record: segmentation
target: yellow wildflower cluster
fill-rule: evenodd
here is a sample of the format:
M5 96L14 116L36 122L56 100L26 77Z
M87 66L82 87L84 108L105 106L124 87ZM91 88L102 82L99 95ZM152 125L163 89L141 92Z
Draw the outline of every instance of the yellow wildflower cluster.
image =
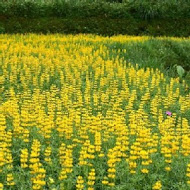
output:
M161 190L162 188L162 186L161 181L157 181L154 185L152 189L155 190Z
M92 168L89 173L88 178L88 183L87 181L88 186L88 190L94 190L95 178L95 169Z
M3 190L3 185L4 184L0 183L0 190Z
M126 49L114 49L115 42L121 44L134 42L142 43L150 37L132 37L124 36L104 37L89 35L41 35L29 34L27 35L0 35L0 154L0 189L48 189L48 185L53 189L76 189L80 190L107 189L121 185L121 189L127 189L129 183L129 188L138 189L135 179L142 179L153 189L165 189L163 179L173 175L172 171L176 169L177 160L183 160L189 162L190 154L190 94L188 90L188 84L178 78L170 78L166 76L158 69L146 68L141 68L137 65L126 62L125 58L119 57L120 53L127 54ZM183 179L189 183L189 166L181 171ZM154 184L149 179L161 180ZM109 48L108 44L113 44L113 49ZM172 115L165 112L172 111Z
M33 186L32 188L37 190L38 189L42 189L40 188L46 184L46 182L44 180L46 171L45 170L45 169L41 167L43 165L40 162L39 155L40 157L40 142L38 140L34 139L31 149L30 159L30 163L29 168L31 169L30 173L34 176L31 178L32 184L33 182Z
M28 166L28 149L24 148L26 149L21 150L20 161L22 169L23 168L27 168Z
M78 176L77 178L76 189L79 190L83 190L84 188L84 181L82 176Z

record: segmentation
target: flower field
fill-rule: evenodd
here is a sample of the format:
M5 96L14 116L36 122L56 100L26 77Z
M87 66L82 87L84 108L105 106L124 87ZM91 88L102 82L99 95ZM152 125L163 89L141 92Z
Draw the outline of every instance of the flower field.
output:
M40 35L28 34L26 35L0 35L0 189L31 190L43 189L58 190L109 190L113 189L120 190L158 190L173 189L188 190L190 182L190 95L188 84L183 80L168 77L158 69L144 68L136 64L129 63L118 54L122 53L127 54L124 48L117 50L107 48L106 43L142 43L151 37L129 37L125 36L103 37L91 35ZM173 38L173 40L179 41L183 39Z

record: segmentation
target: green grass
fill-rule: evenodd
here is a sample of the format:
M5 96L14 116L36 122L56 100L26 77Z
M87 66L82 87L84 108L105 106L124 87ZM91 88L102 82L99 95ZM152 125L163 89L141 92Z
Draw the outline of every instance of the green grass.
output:
M167 75L171 77L178 77L177 71L175 67L175 65L180 65L184 68L186 72L185 73L184 79L190 82L190 41L189 39L181 41L177 41L169 39L158 39L152 38L152 39L142 42L120 43L121 42L109 43L105 44L107 48L108 48L110 53L109 57L115 58L118 56L124 60L124 61L134 63L132 64L137 64L141 67L150 67L155 69L157 68L159 69ZM125 51L126 49L126 53L124 53Z

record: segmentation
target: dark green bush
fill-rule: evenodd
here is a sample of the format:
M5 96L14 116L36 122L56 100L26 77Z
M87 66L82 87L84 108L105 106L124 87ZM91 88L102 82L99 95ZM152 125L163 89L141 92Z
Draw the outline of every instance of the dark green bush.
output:
M47 17L31 19L32 18L14 17L7 18L5 17L0 17L0 21L1 25L7 33L24 33L31 32L38 33L38 32L42 33L46 33L50 32L55 33L90 33L104 35L109 35L109 36L118 34L137 35L166 36L174 36L185 37L190 36L190 19L175 19L177 20L169 19L164 20L160 19L150 21L146 20L141 20L132 18L124 19L116 19L96 17L82 18L65 18L65 19L53 17Z
M32 18L36 17L36 15L38 15L40 10L40 6L38 4L31 2L27 2L23 3L18 3L7 5L6 6L6 10L4 11L4 15L7 16L14 16L18 17L19 15L19 17Z
M4 27L0 25L0 34L1 34L5 33L5 28Z
M95 2L88 0L85 2L82 1L74 3L74 1L52 1L52 3L41 3L38 1L22 1L24 2L15 1L11 3L0 2L0 15L9 16L17 16L28 18L51 17L72 18L99 17L105 16L103 17L107 18L127 18L132 17L140 19L150 19L171 18L175 19L180 18L190 18L190 0L177 0L179 1L171 0L161 0L163 1L157 0L123 0L124 3L117 3L116 4L117 0L103 1Z
M104 35L126 34L131 35L149 35L158 36L162 35L173 36L190 36L190 0L165 0L161 1L155 0L123 0L124 3L112 3L104 1L94 2L89 0L78 2L70 1L66 2L63 0L50 1L53 3L40 3L40 1L25 2L21 0L7 3L0 1L0 13L1 31L11 33L39 32L46 33L51 32L55 33L59 32L64 33L92 33Z
M71 7L69 7L69 4L64 2L60 3L56 3L51 6L53 7L47 7L49 8L49 12L50 16L65 17L66 17L71 14L70 11Z

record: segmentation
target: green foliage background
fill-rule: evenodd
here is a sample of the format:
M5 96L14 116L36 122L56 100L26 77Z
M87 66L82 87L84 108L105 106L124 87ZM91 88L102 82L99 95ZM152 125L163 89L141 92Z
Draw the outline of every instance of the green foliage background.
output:
M140 19L171 18L175 19L178 18L190 18L190 0L161 0L163 1L155 0L123 0L123 3L115 3L120 0L99 0L95 1L91 0L82 1L76 0L48 0L44 1L40 0L35 1L29 0L30 1L18 0L2 0L0 4L0 14L8 16L18 16L30 18L45 17L80 18L93 17L97 17L120 18L131 18L131 17Z
M88 0L84 1L74 0L40 0L36 1L32 0L27 1L21 0L2 0L0 3L0 33L24 33L28 32L51 33L93 33L103 35L128 34L129 35L149 35L158 36L162 35L169 36L184 36L186 37L190 35L190 0L165 0L161 1L155 0L147 1L149 0L125 0L121 3L117 0L102 1L98 0L96 1Z

